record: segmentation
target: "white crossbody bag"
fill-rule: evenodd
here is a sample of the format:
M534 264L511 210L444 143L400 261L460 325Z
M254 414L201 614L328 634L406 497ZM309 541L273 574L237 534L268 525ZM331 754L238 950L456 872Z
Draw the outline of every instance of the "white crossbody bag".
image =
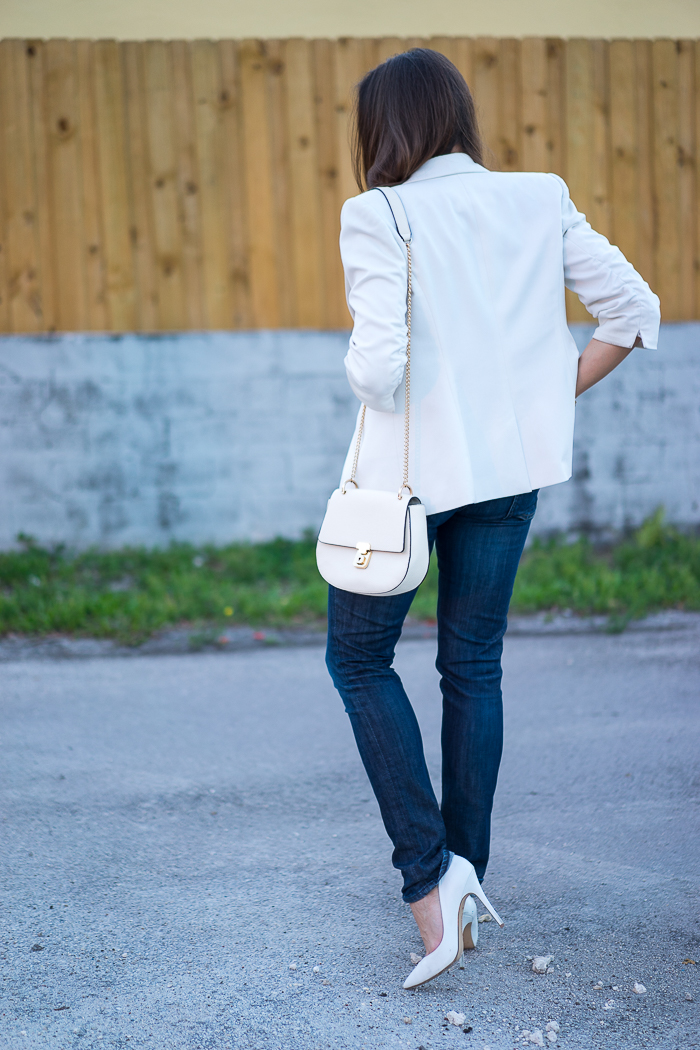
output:
M406 246L407 256L407 343L405 377L404 440L403 479L398 493L359 488L356 478L357 468L365 422L366 406L362 406L355 447L351 476L331 495L317 542L317 566L323 578L337 589L374 596L389 596L401 594L416 589L428 573L429 549L425 508L413 493L409 483L410 385L412 283L411 230L404 207L396 190L379 187L388 202L398 231Z

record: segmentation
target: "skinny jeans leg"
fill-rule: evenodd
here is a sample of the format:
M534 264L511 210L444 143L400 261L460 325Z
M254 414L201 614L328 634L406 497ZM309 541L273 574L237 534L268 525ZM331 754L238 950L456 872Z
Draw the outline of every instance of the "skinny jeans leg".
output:
M483 877L487 859L491 809L502 745L502 718L500 686L500 657L507 610L517 565L536 503L536 492L428 516L430 546L437 539L440 574L438 668L442 676L443 706L443 803L441 812L430 780L417 719L393 663L396 644L415 592L381 599L329 588L327 666L347 710L361 757L376 796L387 832L394 845L393 862L404 876L403 896L407 904L419 900L436 886L449 861L450 849L480 865L476 872ZM469 768L475 761L484 771ZM465 549L472 542L479 550ZM505 519L514 519L503 529Z
M443 699L442 740L442 814L445 825L447 849L472 861L479 879L483 880L489 857L492 808L503 744L502 670L501 660L508 609L518 565L536 507L537 491L509 498L462 507L438 528L436 543L439 571L437 666Z
M399 677L392 667L396 643L416 591L392 597L375 598L339 590L331 586L329 590L327 667L348 713L360 755L378 801L385 828L394 845L392 861L404 876L403 897L409 903L421 899L436 885L447 863L444 825L425 761L422 738L415 714Z

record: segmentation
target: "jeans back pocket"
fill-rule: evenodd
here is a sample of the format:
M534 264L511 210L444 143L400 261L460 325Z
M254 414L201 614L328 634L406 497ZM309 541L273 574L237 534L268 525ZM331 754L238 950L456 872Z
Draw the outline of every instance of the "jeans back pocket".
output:
M539 490L534 490L530 492L519 494L513 497L512 504L507 516L510 519L515 519L524 521L531 520L534 516L537 506Z

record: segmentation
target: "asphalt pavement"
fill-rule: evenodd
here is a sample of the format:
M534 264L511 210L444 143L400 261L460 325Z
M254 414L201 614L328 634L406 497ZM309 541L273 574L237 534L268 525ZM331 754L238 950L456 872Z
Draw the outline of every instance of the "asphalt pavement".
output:
M506 745L494 816L493 852L485 888L507 925L480 924L480 944L458 969L411 993L400 987L421 945L408 908L400 901L400 879L341 704L328 679L321 647L264 647L255 651L62 660L22 659L0 665L2 800L2 995L0 1041L2 1050L128 1047L149 1050L435 1050L456 1047L477 1050L556 1045L565 1048L688 1049L700 1045L700 928L698 898L700 787L700 625L693 616L664 631L507 637L505 659ZM424 730L430 768L439 780L439 698L433 639L402 641L396 658ZM531 956L551 956L548 974L533 974Z

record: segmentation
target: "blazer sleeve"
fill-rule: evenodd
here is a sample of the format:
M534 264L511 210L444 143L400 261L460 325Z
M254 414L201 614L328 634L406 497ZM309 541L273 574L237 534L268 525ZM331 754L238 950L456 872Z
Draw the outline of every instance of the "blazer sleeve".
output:
M407 328L406 318L407 262L405 247L398 234L388 205L381 194L370 191L345 202L341 214L340 250L345 274L346 296L353 323L348 353L344 361L350 386L359 399L371 409L383 412L395 412L394 394L402 382L406 361Z
M561 187L564 278L566 287L575 293L586 308L599 322L593 337L604 342L623 347L633 347L638 336L646 349L657 349L661 305L658 298L617 247L611 245L607 238L593 230L583 214L577 210L570 198L568 188L559 176L553 175Z

